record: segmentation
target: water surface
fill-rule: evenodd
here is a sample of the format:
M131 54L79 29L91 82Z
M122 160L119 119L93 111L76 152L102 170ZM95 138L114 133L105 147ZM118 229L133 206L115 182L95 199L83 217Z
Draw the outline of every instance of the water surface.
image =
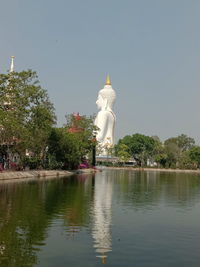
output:
M45 179L39 179L27 181L10 183L0 182L0 266L70 266L100 266L104 263L108 266L199 266L200 256L200 175L193 174L145 172L123 170L105 170L94 175L81 175L63 178Z

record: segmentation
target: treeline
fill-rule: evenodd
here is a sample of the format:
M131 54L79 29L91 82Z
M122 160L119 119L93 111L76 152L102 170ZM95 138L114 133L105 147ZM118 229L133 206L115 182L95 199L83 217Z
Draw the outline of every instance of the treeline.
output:
M93 134L95 128L93 124L93 117L66 115L66 125L60 128L55 128L56 118L53 105L50 101L47 92L40 85L36 72L30 70L20 72L13 72L6 74L0 74L0 170L12 168L19 169L23 169L27 167L32 169L37 168L45 168L56 169L54 168L71 169L76 168L83 161L86 156L90 158L91 151L94 145Z
M90 164L92 160L92 155L95 145L97 153L100 150L94 136L96 129L93 122L94 117L81 116L78 114L73 114L66 116L66 124L60 128L56 128L56 118L53 105L49 99L47 92L40 85L36 72L30 70L19 72L13 72L6 74L0 74L0 170L12 168L19 169L29 168L62 169L73 169L78 167L80 163L85 163ZM166 168L200 168L200 147L195 145L195 140L183 134L176 137L170 138L163 142L156 136L151 137L140 134L128 135L118 141L114 148L107 148L108 155L118 156L119 164L126 162L132 157L135 161L137 166L156 166Z
M160 141L159 137L153 135L152 137L136 133L138 134L128 135L118 141L117 145L115 147L115 155L118 156L121 162L125 162L132 158L136 161L137 166L154 166L166 168L176 168L191 169L195 169L200 167L200 146L195 145L195 140L192 138L184 134L174 137L168 139L163 142Z

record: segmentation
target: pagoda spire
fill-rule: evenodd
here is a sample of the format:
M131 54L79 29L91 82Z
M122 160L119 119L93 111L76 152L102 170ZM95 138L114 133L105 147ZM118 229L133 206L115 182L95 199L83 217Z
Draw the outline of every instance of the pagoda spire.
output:
M16 57L12 56L11 57L11 62L10 69L10 73L13 72L14 72L14 58Z
M107 75L106 80L106 85L111 85L110 77L111 76Z

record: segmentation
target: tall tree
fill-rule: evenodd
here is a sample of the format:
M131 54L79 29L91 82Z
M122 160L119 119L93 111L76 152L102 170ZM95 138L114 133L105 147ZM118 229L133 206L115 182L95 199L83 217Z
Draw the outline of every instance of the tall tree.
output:
M127 162L131 157L131 155L130 155L128 146L122 143L118 145L117 150L117 155L119 158L121 162L123 162L124 165L126 161Z
M76 138L77 142L79 145L80 157L83 158L91 153L93 147L96 143L96 139L95 138L97 130L97 128L94 124L94 116L88 116L84 115L80 116L78 112L77 114L72 114L66 115L66 118L67 122L65 126L67 131L71 133Z
M186 154L188 154L186 152L190 150L194 145L195 144L195 140L192 138L184 134L181 134L181 135L167 139L164 143L165 149L167 155L167 159L166 159L168 167L178 167L184 163L182 162L186 162L186 160L184 159L188 158Z
M50 136L48 145L49 147L49 155L51 162L54 162L54 166L51 167L57 167L73 169L78 167L82 160L87 157L87 159L91 160L91 155L94 144L95 145L96 141L94 137L95 132L96 128L93 123L93 117L81 116L78 114L71 114L66 116L67 124L62 128L57 128L53 129Z
M191 160L195 163L198 168L200 167L200 146L194 146L189 152L189 156Z
M28 149L38 156L44 151L50 130L56 119L53 106L48 97L47 91L40 86L36 72L29 70L26 71L18 72L14 72L7 74L0 74L0 143L9 145L22 156L26 149Z
M71 132L66 131L66 128L53 128L48 141L48 155L50 168L56 169L54 168L72 169L76 168L79 165L81 157L81 153L79 149L79 142L74 134L70 133Z
M147 159L151 159L153 157L155 150L156 141L151 137L140 134L136 133L138 134L133 134L132 136L128 135L124 137L125 138L119 140L118 145L123 144L124 144L128 147L131 154L135 159L137 161L138 165L143 166L147 164Z

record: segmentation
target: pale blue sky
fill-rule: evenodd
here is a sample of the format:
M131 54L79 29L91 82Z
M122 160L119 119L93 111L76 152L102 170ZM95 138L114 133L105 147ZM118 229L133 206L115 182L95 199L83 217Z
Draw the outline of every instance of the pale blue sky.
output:
M158 135L162 140L183 133L195 138L198 144L200 141L200 0L83 0L1 0L0 17L0 71L5 72L9 67L10 56L15 55L16 72L29 68L37 71L43 87L47 89L56 109L59 126L65 122L64 115L74 112L89 115L97 112L95 101L99 90L104 86L106 73L110 74L113 86L117 93L115 112L117 117L116 140L124 135L138 132L149 135Z

